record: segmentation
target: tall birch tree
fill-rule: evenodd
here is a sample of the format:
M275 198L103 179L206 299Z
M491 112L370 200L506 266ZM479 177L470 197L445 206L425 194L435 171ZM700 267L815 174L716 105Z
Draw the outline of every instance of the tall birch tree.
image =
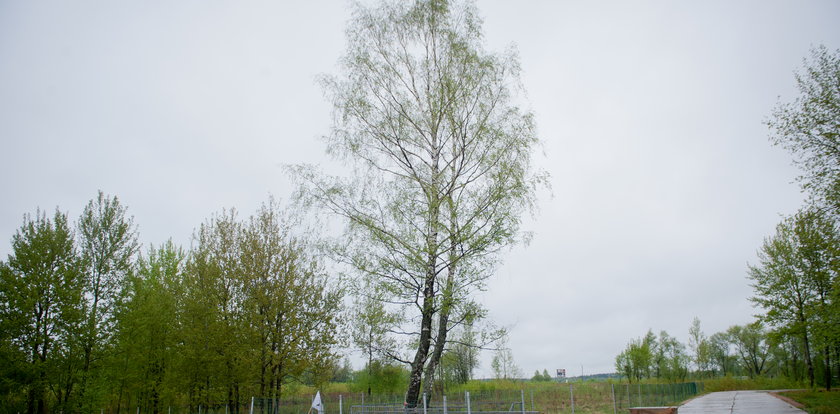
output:
M428 384L444 349L450 331L465 320L467 297L483 285L497 263L499 251L520 239L521 214L533 207L535 188L545 178L534 170L531 157L537 142L532 114L517 107L519 64L514 50L499 54L483 50L481 23L473 4L447 0L420 0L412 2L383 2L372 8L357 6L347 31L348 49L341 62L343 75L323 78L323 84L334 106L334 128L328 139L330 153L353 167L353 178L326 177L309 168L296 168L297 175L305 181L304 199L348 220L344 243L335 250L337 259L355 269L359 275L388 293L385 300L391 311L408 316L404 342L415 345L406 355L395 357L411 367L406 399L409 408L417 404L424 375Z

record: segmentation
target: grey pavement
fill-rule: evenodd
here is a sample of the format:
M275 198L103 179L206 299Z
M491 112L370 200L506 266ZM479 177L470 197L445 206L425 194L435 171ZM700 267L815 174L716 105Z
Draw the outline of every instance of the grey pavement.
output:
M715 392L694 399L678 408L679 414L772 414L792 414L805 413L805 411L796 408L764 391L728 391L726 392Z

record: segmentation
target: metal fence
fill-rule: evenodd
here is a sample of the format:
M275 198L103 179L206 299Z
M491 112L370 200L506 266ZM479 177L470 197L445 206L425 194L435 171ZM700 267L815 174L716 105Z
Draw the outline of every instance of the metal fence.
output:
M407 407L402 396L396 395L376 395L370 396L363 394L337 395L322 394L322 402L326 413L331 414L539 414L526 404L526 393L521 390L514 395L510 393L503 398L472 398L469 392L441 396L437 398L428 398L424 395L416 407ZM309 410L311 399L300 401L286 400L274 405L267 399L255 399L253 414L307 414Z
M615 384L603 382L561 384L554 383L516 390L498 390L492 389L432 396L434 398L423 398L416 408L406 408L403 395L381 395L322 393L322 402L326 414L563 414L609 414L626 413L630 407L676 405L703 392L703 384L694 382L666 384ZM161 414L308 414L314 395L284 396L281 400L255 397L237 406L223 404L206 406L168 406L155 409L134 407L121 409L119 413L132 414L156 413ZM104 410L103 414L109 414L111 410Z

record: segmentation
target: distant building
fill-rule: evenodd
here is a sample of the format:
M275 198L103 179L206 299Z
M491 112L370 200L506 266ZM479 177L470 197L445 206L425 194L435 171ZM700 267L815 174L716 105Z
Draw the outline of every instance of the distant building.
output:
M564 379L566 376L566 370L564 369L557 369L556 372L556 377L559 379Z

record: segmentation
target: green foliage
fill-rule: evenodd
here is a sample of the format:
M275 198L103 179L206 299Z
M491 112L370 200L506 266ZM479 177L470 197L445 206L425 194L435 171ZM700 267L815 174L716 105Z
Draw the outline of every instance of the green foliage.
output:
M345 357L340 365L335 363L333 370L332 377L329 383L348 383L352 381L354 372L350 363L349 359Z
M789 398L803 405L805 410L809 413L816 414L836 414L840 413L840 391L836 390L831 391L819 390L800 390L798 391L790 391L780 392L779 394Z
M404 391L408 383L408 378L409 372L401 366L380 361L373 361L372 365L366 365L364 369L355 372L353 376L353 380L350 386L350 391L355 392L363 392L367 393L368 389L372 389L374 394L398 394Z
M12 252L0 268L0 305L2 328L0 343L3 347L1 356L10 360L3 368L10 375L3 380L4 401L0 402L8 411L21 410L44 412L55 409L72 409L72 388L75 378L64 375L74 362L74 358L80 351L76 335L84 314L80 312L83 295L83 278L81 262L77 256L72 232L65 214L56 211L51 220L39 210L34 217L24 216L24 223L12 238Z
M110 197L99 191L96 199L90 201L83 211L77 225L78 235L79 255L84 267L84 298L83 304L84 322L79 328L78 337L82 352L78 405L82 411L93 411L102 404L104 396L107 392L104 372L98 372L102 367L100 363L112 357L113 343L117 318L115 314L121 291L125 288L126 279L131 272L135 255L138 247L136 231L132 218L127 215L127 210L116 197Z
M837 352L840 347L840 281L838 275L840 255L840 236L836 230L840 216L840 50L830 51L824 45L812 49L810 59L806 59L802 70L795 76L800 95L792 102L778 104L767 124L772 132L770 139L776 145L781 145L793 154L795 163L804 171L799 178L803 188L809 195L808 207L779 224L774 236L765 240L760 253L760 265L749 267L756 294L752 300L767 311L763 317L776 331L776 337L787 339L782 344L792 357L782 356L782 369L798 377L797 358L801 347L810 387L815 385L815 371L821 371L821 381L828 390L833 384L832 368L840 371Z
M713 345L701 330L699 318L695 317L689 330L689 347L693 355L691 357L697 369L698 374L702 375L706 373L712 374L712 359Z
M616 358L616 371L630 381L640 381L641 379L650 377L656 343L653 333L650 330L647 335L643 338L632 340L627 346Z
M466 324L454 338L449 347L444 353L440 363L443 374L443 380L448 384L464 384L473 378L473 373L478 364L478 353L479 353L476 335L472 328L472 324Z
M805 60L803 70L796 74L796 82L800 95L792 102L778 104L767 124L772 130L771 141L776 145L782 146L794 155L794 161L804 172L800 178L803 188L811 197L812 202L828 209L835 215L840 214L840 50L830 51L823 45L811 50L810 60Z
M522 373L520 369L516 364L511 349L507 347L507 339L505 338L500 343L502 346L495 351L491 363L491 368L496 379L507 380L515 380L522 377Z
M685 351L685 346L675 338L670 336L666 331L661 331L658 341L653 348L653 369L656 373L658 378L663 378L671 382L684 381L688 374L689 357Z
M726 391L745 390L767 390L790 389L800 388L807 384L800 381L796 381L785 377L767 377L765 376L753 378L745 377L737 377L729 375L726 376L703 380L705 391L710 392Z
M176 402L180 383L172 364L178 360L179 342L181 338L178 328L180 307L179 300L185 292L182 282L186 257L184 252L170 241L157 248L150 246L146 255L141 255L138 260L137 272L128 278L121 304L118 309L116 352L109 362L120 369L113 371L109 377L116 384L119 393L136 393L136 404L158 412L164 406Z
M531 379L532 381L539 382L543 382L552 381L552 377L548 374L547 370L544 369L542 373L538 370L535 371L534 375Z
M760 321L742 326L733 326L728 329L727 333L739 356L742 365L751 378L756 378L761 376L767 372L768 361L771 355L769 343L763 326Z
M801 340L810 383L814 385L813 353L822 349L825 361L830 361L828 355L840 342L840 319L836 297L840 264L840 238L834 220L815 210L805 210L777 225L775 236L765 240L759 255L760 264L750 267L749 274L754 283L755 295L752 300L766 311L763 318L781 334L795 335ZM825 378L826 385L830 386L830 375Z
M13 238L9 258L0 267L0 412L50 412L81 413L137 407L146 412L162 412L165 406L243 405L251 395L281 396L280 387L303 380L317 387L340 375L349 378L349 366L338 367L333 349L339 340L336 328L342 290L332 284L319 263L310 255L311 247L303 240L292 235L294 222L283 214L272 200L248 220L240 221L233 212L216 215L197 230L193 249L186 253L170 241L137 256L135 227L116 198L101 194L87 205L77 225L79 237L75 240L66 216L58 211L51 220L39 211L34 218L25 215L23 225Z
M725 332L719 332L710 336L707 342L709 349L709 353L710 363L712 370L720 375L724 376L733 374L736 367L737 361L736 356L732 355L731 350L731 343L729 335Z

